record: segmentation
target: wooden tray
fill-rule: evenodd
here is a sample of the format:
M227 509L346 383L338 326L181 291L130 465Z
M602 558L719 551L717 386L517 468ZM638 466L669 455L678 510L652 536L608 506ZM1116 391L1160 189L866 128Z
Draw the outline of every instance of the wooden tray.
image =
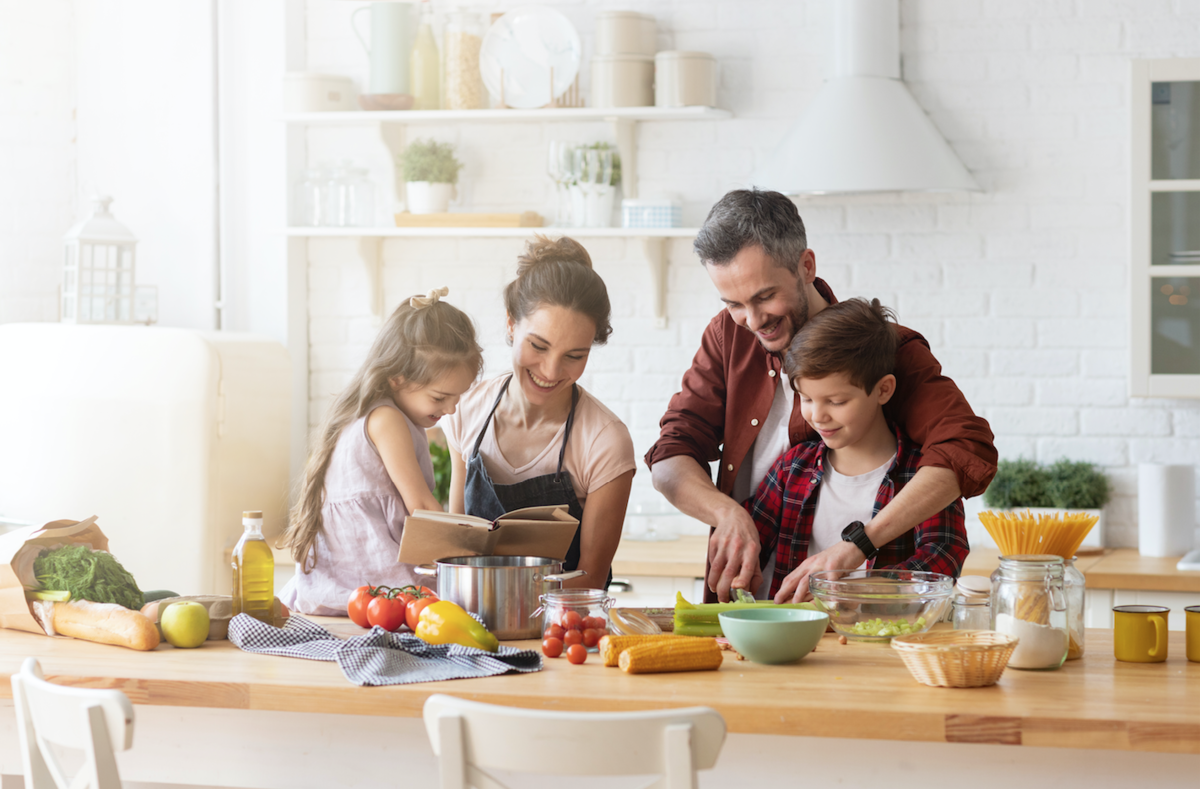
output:
M457 227L486 227L493 228L514 227L542 227L544 223L543 217L533 210L520 213L449 213L415 214L404 212L395 214L395 223L397 227L432 227L436 228Z

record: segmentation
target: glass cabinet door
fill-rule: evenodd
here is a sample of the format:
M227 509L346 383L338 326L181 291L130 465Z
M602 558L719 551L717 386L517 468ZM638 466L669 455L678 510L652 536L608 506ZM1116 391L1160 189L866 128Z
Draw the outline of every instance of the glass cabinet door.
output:
M1200 375L1200 277L1153 277L1151 292L1151 375Z

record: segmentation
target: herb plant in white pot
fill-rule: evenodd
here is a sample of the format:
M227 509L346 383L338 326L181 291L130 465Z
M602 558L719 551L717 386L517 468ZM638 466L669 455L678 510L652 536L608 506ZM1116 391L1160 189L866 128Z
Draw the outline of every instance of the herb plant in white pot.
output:
M454 155L454 145L447 143L417 140L405 148L401 158L406 186L408 211L413 214L443 213L447 211L451 200L456 197L456 185L459 171L463 166Z

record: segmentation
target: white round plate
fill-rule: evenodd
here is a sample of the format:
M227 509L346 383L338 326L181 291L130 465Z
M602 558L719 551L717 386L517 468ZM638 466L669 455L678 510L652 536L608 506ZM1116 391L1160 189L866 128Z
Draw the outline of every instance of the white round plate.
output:
M577 75L581 59L581 45L578 33L568 19L559 12L544 6L521 6L506 13L491 26L483 40L480 55L480 69L486 87L495 98L503 98L505 105L513 108L530 109L544 106L567 90Z

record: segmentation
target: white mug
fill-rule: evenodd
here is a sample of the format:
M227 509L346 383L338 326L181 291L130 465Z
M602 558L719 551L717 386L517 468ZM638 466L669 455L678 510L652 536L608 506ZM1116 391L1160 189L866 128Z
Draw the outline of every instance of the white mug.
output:
M370 71L367 94L410 94L409 62L414 25L412 4L407 2L374 2L355 10L351 15L352 29L369 56ZM370 46L359 31L356 18L360 12L370 9Z

